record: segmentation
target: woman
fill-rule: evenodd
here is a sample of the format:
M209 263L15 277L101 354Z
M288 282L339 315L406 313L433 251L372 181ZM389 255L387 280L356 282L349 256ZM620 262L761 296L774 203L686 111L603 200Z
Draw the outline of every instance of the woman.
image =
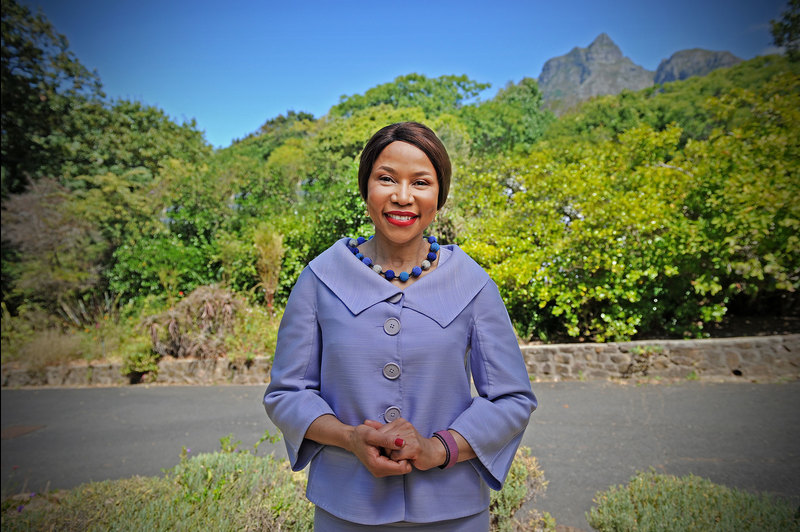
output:
M311 464L306 496L316 505L316 531L409 528L417 530L489 530L489 487L500 490L536 402L513 329L495 284L483 270L456 245L441 246L424 232L446 200L451 172L450 158L440 140L424 125L408 122L390 125L375 133L362 152L358 174L359 188L375 227L374 238L342 239L312 261L300 275L288 301L279 332L270 384L263 399L268 415L283 433L293 471ZM470 374L478 395L471 395Z

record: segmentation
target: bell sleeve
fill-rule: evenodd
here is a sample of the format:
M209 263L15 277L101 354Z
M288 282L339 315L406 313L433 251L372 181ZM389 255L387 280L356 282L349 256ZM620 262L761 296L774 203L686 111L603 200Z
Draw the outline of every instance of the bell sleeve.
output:
M532 391L528 373L508 314L495 283L489 280L476 296L473 306L474 311L470 333L471 337L470 365L473 379L478 395L472 399L470 406L459 415L448 428L455 430L467 440L478 457L470 461L486 483L494 490L501 489L523 435L531 414L537 408L537 400Z
M266 412L275 425L282 431L292 470L297 471L303 469L323 446L304 437L308 428L315 419L326 414L333 414L332 409L320 395L321 333L317 317L316 290L319 281L310 269L306 268L301 274L289 297L279 329L277 344L271 372L271 380L263 399Z

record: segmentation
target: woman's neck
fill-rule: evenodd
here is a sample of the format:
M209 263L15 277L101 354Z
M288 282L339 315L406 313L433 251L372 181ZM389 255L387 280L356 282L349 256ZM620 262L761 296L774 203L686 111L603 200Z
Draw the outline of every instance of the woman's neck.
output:
M391 242L377 234L371 239L362 245L362 252L371 258L375 264L380 264L384 270L392 269L397 273L404 271L410 272L414 266L418 266L425 258L430 245L420 236L402 244Z

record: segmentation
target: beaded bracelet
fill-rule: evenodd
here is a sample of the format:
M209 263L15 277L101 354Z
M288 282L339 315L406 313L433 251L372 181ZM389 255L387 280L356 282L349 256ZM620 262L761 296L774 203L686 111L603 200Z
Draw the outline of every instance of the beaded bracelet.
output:
M458 445L451 433L447 430L443 430L434 433L433 436L440 440L444 446L446 451L446 459L444 463L438 467L441 469L447 469L454 466L458 460Z

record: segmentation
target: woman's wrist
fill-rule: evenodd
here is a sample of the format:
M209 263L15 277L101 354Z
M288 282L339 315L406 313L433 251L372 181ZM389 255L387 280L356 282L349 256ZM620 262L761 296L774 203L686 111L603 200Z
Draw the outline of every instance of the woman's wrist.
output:
M343 423L331 414L324 414L313 421L307 430L305 437L320 444L337 446L352 452L354 444L355 427Z
M452 434L447 430L435 432L433 437L439 440L445 451L445 456L441 463L438 467L441 469L447 469L453 466L458 462L459 450L458 444Z
M432 468L435 467L439 467L447 461L447 448L445 443L438 437L435 435L429 438L431 453L430 463Z

